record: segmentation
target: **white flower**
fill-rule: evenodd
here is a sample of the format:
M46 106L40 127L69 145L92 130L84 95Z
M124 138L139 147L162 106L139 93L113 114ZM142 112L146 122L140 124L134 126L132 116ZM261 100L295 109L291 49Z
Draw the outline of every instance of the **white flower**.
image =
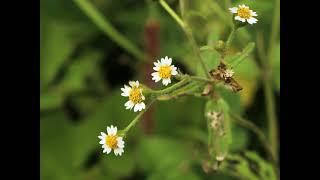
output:
M101 132L101 136L97 136L100 140L99 144L101 144L103 149L103 153L107 153L108 155L113 149L116 156L120 155L121 156L124 151L124 144L123 137L118 136L117 133L117 127L116 127L112 125L109 127L108 125L107 130L107 134L106 134L103 132Z
M224 76L227 78L231 78L233 76L234 72L232 69L226 69L224 73Z
M137 81L130 81L129 84L131 87L124 85L124 88L121 88L122 91L121 96L128 97L129 99L130 100L125 103L126 109L130 109L131 110L134 106L134 112L140 111L143 109L145 109L145 103L143 102L145 99L145 98L142 93L142 88L139 87L139 82Z
M171 65L172 62L172 58L168 58L167 55L165 58L161 58L161 61L157 60L157 62L154 62L155 67L152 68L156 71L158 71L151 74L153 76L152 79L153 80L156 82L160 81L162 78L162 81L163 85L167 86L170 82L171 84L171 76L177 75L178 74L177 69L178 68L173 65Z
M244 5L240 5L237 7L230 8L228 9L232 12L230 13L236 14L235 19L236 20L243 22L247 22L246 21L250 24L253 24L257 22L258 20L253 16L258 16L255 11L250 10L248 6L246 6L243 4Z

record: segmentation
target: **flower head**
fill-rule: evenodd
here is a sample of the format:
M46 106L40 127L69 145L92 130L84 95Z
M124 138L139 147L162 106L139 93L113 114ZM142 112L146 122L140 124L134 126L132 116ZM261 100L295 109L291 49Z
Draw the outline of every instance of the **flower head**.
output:
M257 22L258 20L253 16L258 16L255 11L250 10L248 6L246 6L243 4L244 5L240 5L237 7L230 8L228 9L232 12L230 13L236 14L234 19L239 21L243 22L243 23L247 21L249 24L253 24Z
M178 74L177 69L178 68L173 65L171 65L172 61L172 59L166 56L165 58L161 58L161 61L157 60L157 62L154 62L155 67L152 68L156 71L158 71L151 74L153 76L152 79L153 80L156 82L160 81L162 78L162 81L163 85L167 86L170 82L171 84L171 76L177 75Z
M101 144L103 149L103 153L107 153L108 155L113 149L116 156L120 155L121 156L124 151L123 148L124 148L124 144L123 137L118 136L117 133L117 127L116 127L112 125L109 127L108 125L107 130L107 134L106 134L103 132L102 131L100 136L97 137L100 139L99 145L100 144Z
M128 97L129 99L130 100L125 103L126 109L130 109L131 110L134 106L134 112L140 111L143 109L145 109L145 103L143 102L145 99L144 95L142 93L142 89L140 86L138 81L130 81L129 84L131 87L124 85L124 88L121 88L122 91L121 96Z
M232 69L226 69L224 73L225 78L231 78L233 76L234 72Z

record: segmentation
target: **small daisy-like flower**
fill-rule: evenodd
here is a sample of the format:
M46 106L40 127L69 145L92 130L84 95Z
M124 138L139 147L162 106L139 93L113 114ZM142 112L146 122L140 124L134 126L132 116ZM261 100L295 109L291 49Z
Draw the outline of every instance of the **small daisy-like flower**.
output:
M234 72L232 69L226 69L224 73L224 76L227 78L231 78L233 76Z
M173 65L171 65L172 61L172 59L166 56L165 58L161 58L161 61L154 62L155 67L152 68L156 71L158 71L151 74L153 76L152 79L153 80L156 82L160 81L162 78L162 81L163 85L167 86L170 82L171 84L171 76L177 75L178 74L177 69L178 68Z
M130 81L129 84L131 87L124 85L124 88L121 88L122 91L121 96L128 97L129 99L130 100L125 103L126 109L130 109L131 110L134 106L134 112L140 111L143 109L145 109L145 103L143 102L145 99L144 95L142 93L142 89L139 85L139 82L137 81Z
M258 20L253 16L258 16L255 11L250 10L248 6L246 6L243 4L244 5L240 5L237 7L230 8L228 9L232 12L230 13L236 14L235 19L236 20L243 22L243 23L247 21L249 24L253 24L257 22Z
M118 136L117 133L117 127L116 127L112 125L109 127L108 125L107 130L107 134L106 134L103 132L101 132L101 136L97 136L100 140L99 144L101 144L103 149L103 153L107 153L108 155L113 149L116 156L120 155L121 156L124 151L124 144L123 137Z

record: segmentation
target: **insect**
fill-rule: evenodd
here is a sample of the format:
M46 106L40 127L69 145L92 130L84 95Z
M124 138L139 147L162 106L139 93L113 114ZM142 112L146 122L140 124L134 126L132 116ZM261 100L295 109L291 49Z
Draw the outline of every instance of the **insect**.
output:
M211 76L214 80L219 82L223 82L225 86L226 87L234 92L237 92L243 89L240 85L235 79L231 77L226 75L227 66L221 61L217 68L218 69L214 69L209 72Z

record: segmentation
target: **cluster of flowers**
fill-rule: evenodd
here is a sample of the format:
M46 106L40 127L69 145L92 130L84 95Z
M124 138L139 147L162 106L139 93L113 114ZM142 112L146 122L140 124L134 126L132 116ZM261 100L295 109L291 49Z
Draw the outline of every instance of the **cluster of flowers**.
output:
M130 81L129 86L125 84L121 91L122 91L121 96L128 97L128 101L124 104L127 109L135 111L133 112L141 111L147 107L144 102L145 98L143 94L143 88L140 86L139 81ZM103 131L99 137L100 141L99 144L102 144L103 152L108 154L113 150L116 156L120 155L121 156L124 151L124 147L125 141L124 143L123 137L119 136L118 131L116 127L112 125L107 127L107 135ZM166 86L171 83L171 77L178 74L177 69L172 63L172 58L168 58L167 55L164 59L163 57L160 61L154 62L154 66L153 68L156 72L151 73L152 79L156 82L162 80L162 84ZM257 22L257 19L253 17L258 15L254 12L244 5L239 5L238 7L234 7L229 9L235 15L234 19L246 23L253 24ZM226 71L226 76L231 77L235 73L231 70Z

